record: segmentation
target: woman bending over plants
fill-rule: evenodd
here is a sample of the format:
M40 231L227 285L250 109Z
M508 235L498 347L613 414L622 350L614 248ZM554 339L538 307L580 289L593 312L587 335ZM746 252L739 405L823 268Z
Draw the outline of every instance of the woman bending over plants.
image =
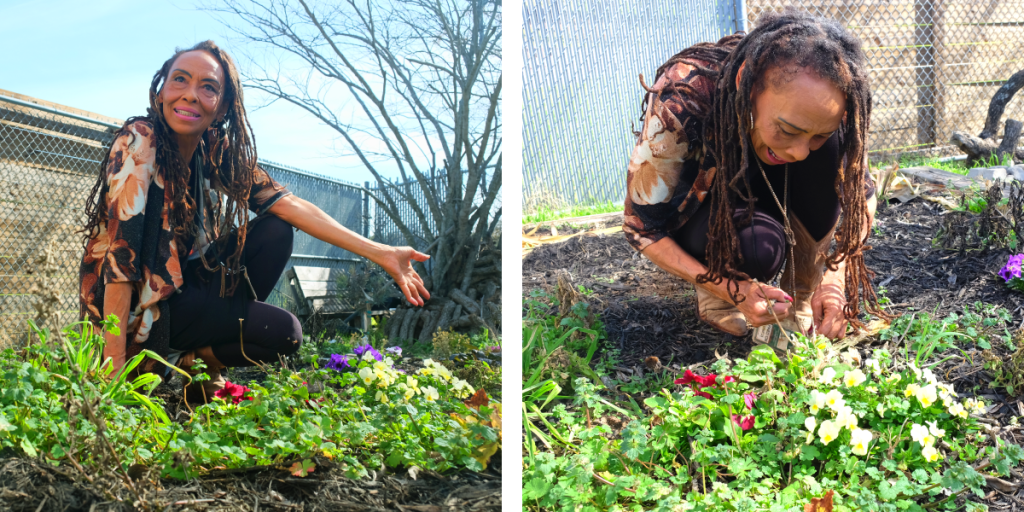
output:
M643 125L629 164L623 228L631 245L665 270L695 284L700 319L720 330L740 337L748 333L748 324L759 326L779 322L790 331L842 338L850 321L856 323L862 299L870 313L881 314L862 255L875 211L874 185L868 173L865 148L872 99L860 42L834 21L797 12L765 14L748 35L734 34L714 43L701 43L677 53L657 70L656 81L644 98ZM780 287L766 285L781 271Z
M220 371L227 366L243 366L276 361L279 355L295 353L302 339L301 327L293 314L264 302L277 282L292 252L293 226L321 240L364 257L386 269L412 304L421 305L430 296L410 260L424 261L429 257L408 247L393 247L372 242L345 228L314 205L291 194L257 165L257 155L243 102L242 87L233 59L210 40L173 54L152 78L147 115L128 119L116 135L87 203L83 258L80 268L80 301L82 314L96 326L111 313L120 319L120 333L107 333L104 358L111 358L115 370L143 349L150 349L189 373L196 357L204 360L210 380L185 391L190 399L209 397L226 385ZM159 371L156 360L146 360L144 371Z

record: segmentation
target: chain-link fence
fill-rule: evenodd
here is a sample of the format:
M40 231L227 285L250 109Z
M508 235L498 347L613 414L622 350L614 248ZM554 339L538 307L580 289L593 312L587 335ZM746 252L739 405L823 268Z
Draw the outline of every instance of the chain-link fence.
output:
M637 77L642 73L650 86L658 66L684 48L701 41L713 41L743 29L743 0L693 0L684 4L651 0L627 2L605 2L594 0L524 0L523 7L524 32L523 63L523 208L526 213L542 207L558 209L577 204L590 204L610 201L621 202L625 192L626 166L634 144L643 90Z
M28 320L44 317L53 319L44 327L57 328L79 319L78 270L82 252L82 235L75 232L85 224L84 207L104 154L121 122L116 120L0 91L0 345L25 339L28 333ZM375 213L365 187L291 168L272 162L261 161L260 165L277 181L299 196L317 205L340 223L366 236ZM289 265L349 269L363 261L353 254L297 232ZM290 284L284 276L268 301L286 307L295 306ZM392 221L380 218L376 224L386 226Z
M650 83L655 69L668 57L696 41L713 41L739 27L728 17L731 2L708 0L690 3L685 8L646 0L612 8L588 0L528 1L524 2L524 210L623 199L629 154L635 140L630 129L638 118L643 91L636 78L641 71ZM981 131L992 95L1014 73L1024 68L1020 55L1024 45L1024 1L912 0L737 0L731 9L752 28L762 12L792 7L837 20L862 40L869 65L873 99L869 153L875 163L905 156L946 156L960 153L949 141L954 129L976 135ZM1022 119L1022 101L1014 98L1003 116Z

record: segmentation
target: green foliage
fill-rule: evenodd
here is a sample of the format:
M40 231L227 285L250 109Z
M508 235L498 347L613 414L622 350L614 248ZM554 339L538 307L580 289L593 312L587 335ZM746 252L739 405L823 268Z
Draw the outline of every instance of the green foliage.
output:
M539 206L535 212L524 215L522 220L523 224L529 224L541 222L547 222L562 219L579 217L604 213L618 212L623 210L623 204L611 201L604 203L599 203L591 205L576 205L565 209L555 210L543 205Z
M978 304L936 322L923 315L900 319L886 336L905 339L910 364L895 363L892 354L877 349L861 370L841 361L830 343L822 337L811 343L800 335L797 349L784 362L770 349L756 348L746 360L719 359L710 369L719 375L710 385L696 385L712 398L700 397L688 388L671 387L660 376L649 382L667 385L643 401L644 408L621 409L610 399L600 380L576 377L571 404L559 399L560 388L550 379L524 387L524 429L526 444L523 503L528 510L728 510L773 511L803 510L803 505L828 490L835 490L836 510L894 511L949 505L958 492L978 491L985 483L984 474L1009 475L1024 457L1022 448L984 435L973 415L984 407L974 399L963 401L928 369L912 364L917 356L934 357L964 344L991 338L1001 326L1005 311ZM560 333L543 315L549 304L536 295L528 301L523 343L537 348ZM535 358L523 371L526 379L544 364ZM734 418L753 415L753 425L744 430ZM537 331L536 325L546 325L551 334ZM986 457L992 464L978 466Z
M160 398L148 396L160 379L147 373L129 380L128 375L147 357L160 358L147 351L129 361L124 371L113 375L109 361L101 362L104 339L85 322L56 333L36 329L39 340L19 353L10 348L0 353L0 449L12 449L31 457L41 456L53 463L98 469L142 464L172 478L191 478L213 467L233 468L301 461L295 470L309 474L313 457L331 458L352 478L363 476L369 468L412 466L439 471L461 466L481 471L499 441L500 403L472 409L462 402L474 389L436 362L425 360L423 369L405 375L397 372L389 358L378 362L368 353L362 361L352 361L358 371L346 373L314 369L295 372L286 369L268 374L262 383L254 383L240 402L218 399L200 407L183 423L169 421ZM322 383L323 393L311 393L307 383ZM104 325L110 330L117 322L109 319Z
M446 359L450 357L454 354L467 353L475 348L470 336L449 329L448 331L439 331L434 333L432 340L432 352L437 357Z

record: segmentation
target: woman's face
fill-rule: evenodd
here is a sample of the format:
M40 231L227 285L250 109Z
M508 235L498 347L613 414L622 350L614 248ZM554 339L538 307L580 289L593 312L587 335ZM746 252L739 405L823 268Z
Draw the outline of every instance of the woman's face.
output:
M204 50L182 53L172 64L169 74L159 94L162 104L162 113L168 124L175 133L181 136L198 138L217 120L223 117L227 107L224 101L224 72L218 60L210 53Z
M820 148L835 131L839 129L845 113L846 95L833 84L819 77L805 68L780 68L769 70L763 91L755 97L753 114L754 122L751 138L756 154L761 161L770 165L778 165L805 160L810 152Z

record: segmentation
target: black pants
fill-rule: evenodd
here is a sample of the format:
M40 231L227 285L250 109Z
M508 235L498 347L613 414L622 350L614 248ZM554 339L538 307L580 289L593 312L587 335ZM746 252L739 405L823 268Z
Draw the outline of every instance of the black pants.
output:
M170 311L171 348L184 351L212 345L214 354L221 363L233 367L253 365L242 353L243 349L248 358L261 363L278 361L278 354L286 355L296 353L302 341L302 332L298 319L286 310L264 303L279 279L292 252L293 236L292 226L273 215L268 215L249 225L242 261L246 268L257 299L251 300L246 282L241 281L232 297L220 297L221 273L205 271L199 259L190 261L183 272L184 283L180 293L173 294L168 300ZM224 251L230 255L234 250L233 243ZM240 336L240 318L244 319Z
M757 199L752 224L736 230L743 261L739 270L760 281L767 282L779 272L786 256L786 242L783 216L757 167L748 176ZM837 169L811 159L790 167L790 212L797 217L815 240L820 240L829 233L837 221L840 213L839 199L834 186ZM688 222L670 234L681 248L707 266L707 248L712 199L709 195ZM765 166L769 181L781 202L784 196L785 178L783 166ZM735 210L733 219L736 224L748 214L745 202Z

